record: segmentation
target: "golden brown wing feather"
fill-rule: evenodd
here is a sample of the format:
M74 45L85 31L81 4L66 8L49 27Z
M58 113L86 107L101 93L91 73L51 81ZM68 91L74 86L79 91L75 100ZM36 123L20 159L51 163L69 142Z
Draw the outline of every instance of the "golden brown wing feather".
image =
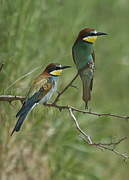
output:
M29 91L27 95L27 98L31 97L35 92L38 92L42 87L43 92L42 96L43 94L43 96L48 93L48 92L52 87L52 83L50 81L49 77L44 77L42 74L40 75L36 78L34 79L32 83Z

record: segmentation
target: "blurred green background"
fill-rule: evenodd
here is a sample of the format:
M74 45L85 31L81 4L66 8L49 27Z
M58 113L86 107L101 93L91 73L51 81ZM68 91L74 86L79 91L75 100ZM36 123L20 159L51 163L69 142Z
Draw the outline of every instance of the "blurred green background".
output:
M92 98L90 105L91 110L97 112L107 112L126 115L129 115L129 17L129 4L127 0L119 0L115 1L109 0L90 1L82 0L77 1L73 0L5 0L0 0L0 62L5 64L0 76L0 94L25 95L28 89L29 83L34 76L41 72L44 67L51 62L57 62L66 65L72 65L72 68L64 72L59 84L59 91L72 79L76 71L71 54L71 47L79 31L85 27L90 27L103 32L107 32L109 36L98 39L95 45L96 57L96 68ZM129 163L124 163L122 159L110 152L105 151L103 152L93 147L89 147L80 139L72 121L67 112L63 111L61 113L56 109L40 106L34 109L27 119L19 133L15 133L13 137L10 137L10 133L15 124L16 120L15 115L21 106L20 102L16 101L11 104L4 102L0 102L0 179L3 180L34 180L38 179L45 180L125 180L129 179ZM97 117L75 113L81 126L85 130L93 137L96 142L109 142L125 136L129 137L129 125L127 121L121 119L105 117ZM60 99L59 104L68 104L83 109L84 105L81 99L81 85L79 77L74 84L80 89L70 88ZM119 145L118 150L121 152L125 152L129 153L129 139ZM14 84L15 81L38 67L40 67L33 73Z

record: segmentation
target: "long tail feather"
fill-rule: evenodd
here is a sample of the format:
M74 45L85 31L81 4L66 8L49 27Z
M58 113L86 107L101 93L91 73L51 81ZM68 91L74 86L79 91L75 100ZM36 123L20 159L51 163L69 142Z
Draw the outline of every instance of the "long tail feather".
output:
M24 110L26 105L26 101L25 101L22 106L21 108L16 115L16 117L20 116L21 112L23 112L23 110Z
M85 108L88 109L88 101L92 100L91 99L91 90L89 86L88 85L87 81L85 80L82 81L83 85L83 99L85 103Z
M85 108L88 109L88 101L92 100L91 99L91 93L93 81L93 76L92 72L88 69L84 70L84 71L80 73L81 81L82 79L83 91L83 97L82 97L85 103Z
M29 107L33 106L33 105L35 102L35 98L34 97L36 96L32 96L32 97L26 100L23 104L21 108L16 115L16 117L18 117L25 113L27 110L28 108L29 110Z
M21 126L23 123L27 115L27 113L23 115L19 117L19 118L11 134L11 137L15 131L19 131Z
M26 118L29 112L30 112L40 99L40 91L37 92L32 96L25 101L23 105L19 111L16 115L16 117L20 117L19 118L11 134L11 137L15 131L19 131L21 127L21 126Z
M11 134L11 137L15 131L19 131L21 127L29 112L31 111L35 104L33 102L32 104L24 105L24 103L21 109L18 113L19 119L18 119L16 124Z

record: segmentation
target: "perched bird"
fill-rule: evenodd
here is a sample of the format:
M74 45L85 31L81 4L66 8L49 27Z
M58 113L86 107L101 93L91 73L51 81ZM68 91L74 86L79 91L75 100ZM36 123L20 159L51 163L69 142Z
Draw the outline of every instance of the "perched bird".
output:
M18 118L17 122L11 134L12 136L15 131L19 131L21 127L21 126L26 118L29 112L38 104L44 104L50 99L52 95L57 89L57 83L58 79L61 74L64 68L65 69L71 67L69 66L63 66L59 64L55 64L51 63L53 64L49 64L46 68L33 82L25 100L25 101L22 106L18 113L16 115Z
M97 37L103 35L107 35L107 33L99 32L98 32L94 29L89 28L85 28L79 32L78 36L72 48L72 53L74 62L81 78L83 87L83 99L85 103L86 108L88 108L88 102L91 98L91 92L93 84L93 80L95 65L95 55L93 47L93 43L96 41Z

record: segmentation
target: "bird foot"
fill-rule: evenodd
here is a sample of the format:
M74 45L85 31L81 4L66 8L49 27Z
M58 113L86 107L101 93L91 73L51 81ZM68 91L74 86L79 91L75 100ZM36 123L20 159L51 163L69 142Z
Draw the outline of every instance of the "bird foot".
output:
M85 109L89 112L91 112L91 107L88 106L88 104L85 104Z
M89 104L85 103L85 109L88 110L88 105Z

